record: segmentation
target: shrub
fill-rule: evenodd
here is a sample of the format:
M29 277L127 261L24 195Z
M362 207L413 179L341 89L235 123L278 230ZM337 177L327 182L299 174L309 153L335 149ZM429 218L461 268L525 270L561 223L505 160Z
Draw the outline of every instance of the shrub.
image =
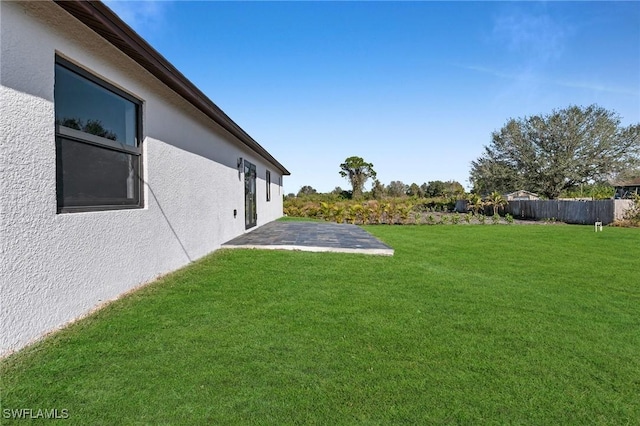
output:
M413 206L412 204L403 204L398 206L397 205L397 209L400 220L400 223L405 224L408 222Z
M414 221L416 225L420 224L421 222L422 214L418 212L414 212Z
M308 202L304 204L304 205L300 210L300 214L304 217L314 218L318 217L320 213L320 209L318 204L312 202Z
M325 221L329 221L332 220L333 216L333 205L327 202L321 202L319 211L320 215Z
M358 222L362 222L363 212L363 206L360 204L353 204L348 206L347 211L347 222L352 223L350 224L355 224Z
M297 206L293 205L286 207L283 209L283 213L288 216L293 217L304 217L301 211Z
M345 218L346 210L345 205L340 203L333 206L333 212L334 218L337 223L343 223Z

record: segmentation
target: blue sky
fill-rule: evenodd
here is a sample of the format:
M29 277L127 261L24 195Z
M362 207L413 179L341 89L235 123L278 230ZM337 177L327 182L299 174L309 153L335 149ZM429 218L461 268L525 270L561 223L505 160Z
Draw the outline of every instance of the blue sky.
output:
M285 194L308 184L325 193L339 186L349 190L348 182L339 176L339 164L354 154L372 163L383 184L397 179L407 184L454 179L467 186L470 164L490 142L491 132L500 129L508 119L546 113L569 106L597 104L620 114L624 126L640 122L640 2L315 2L109 1L105 2L243 128L293 173L284 179Z

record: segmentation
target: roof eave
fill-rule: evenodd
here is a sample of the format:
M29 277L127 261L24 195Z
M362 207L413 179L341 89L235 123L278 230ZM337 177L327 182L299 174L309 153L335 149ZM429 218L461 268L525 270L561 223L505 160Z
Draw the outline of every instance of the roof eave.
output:
M281 171L283 175L290 175L289 171L281 164L264 148L249 135L229 117L167 60L110 9L100 1L71 0L54 0L54 2L81 22L106 40L144 68L179 95L197 108L245 145L263 157Z

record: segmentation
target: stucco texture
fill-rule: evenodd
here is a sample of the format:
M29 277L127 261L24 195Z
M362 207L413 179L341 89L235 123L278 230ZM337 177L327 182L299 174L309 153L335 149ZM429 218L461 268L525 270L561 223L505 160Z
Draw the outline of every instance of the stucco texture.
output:
M0 15L2 32L0 69L1 179L0 204L1 256L0 355L19 349L40 336L86 314L102 303L216 250L223 243L245 232L244 215L244 180L237 167L238 158L242 157L257 165L258 226L282 216L281 176L276 168L237 140L117 49L51 2L0 2ZM56 53L143 101L143 136L144 209L58 214L56 206L56 165L53 86ZM271 201L266 203L265 170L271 171Z

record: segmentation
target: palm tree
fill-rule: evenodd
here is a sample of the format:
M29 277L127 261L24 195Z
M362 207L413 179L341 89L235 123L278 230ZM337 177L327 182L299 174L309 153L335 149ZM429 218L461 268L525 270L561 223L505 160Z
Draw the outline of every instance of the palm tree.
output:
M369 178L376 178L376 173L373 169L373 164L366 162L361 157L353 156L346 159L345 162L340 165L341 170L339 172L341 176L346 178L350 181L353 190L352 194L352 198L356 200L361 199L364 185Z
M509 203L506 200L499 192L495 191L494 190L487 198L487 204L493 207L493 214L495 217L498 213L498 208L503 207Z
M478 214L480 210L484 207L484 203L481 198L478 194L470 194L467 199L468 205L468 209L471 210L474 215Z

